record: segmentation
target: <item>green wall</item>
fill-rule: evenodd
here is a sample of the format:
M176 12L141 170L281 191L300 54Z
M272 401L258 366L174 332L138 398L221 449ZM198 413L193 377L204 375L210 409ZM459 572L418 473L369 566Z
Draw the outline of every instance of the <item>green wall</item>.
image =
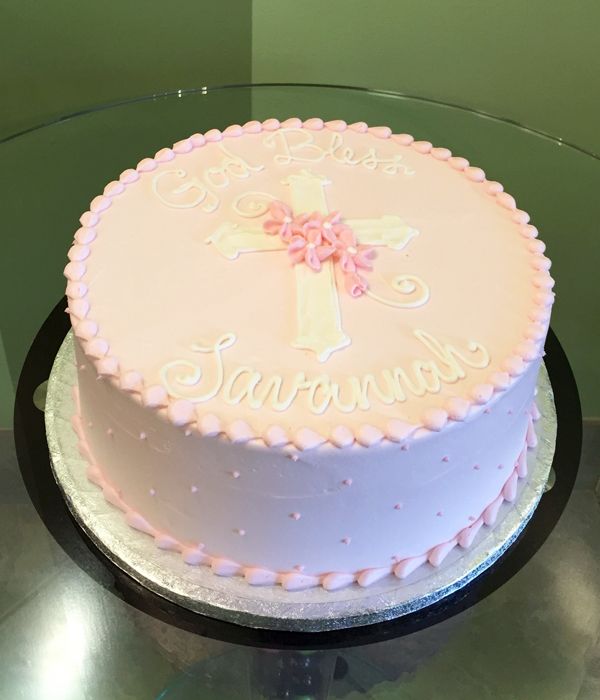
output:
M251 0L228 0L224 2L201 2L197 0L136 0L93 2L89 0L3 0L0 4L0 92L2 103L0 115L0 138L53 118L97 105L179 88L246 82L251 79Z
M14 391L12 379L9 372L8 364L2 340L2 336L0 333L0 430L12 425L12 409L14 398Z
M370 87L452 102L513 120L600 153L600 115L598 29L600 25L600 2L593 0L411 0L305 0L301 2L253 0L253 82L307 82Z

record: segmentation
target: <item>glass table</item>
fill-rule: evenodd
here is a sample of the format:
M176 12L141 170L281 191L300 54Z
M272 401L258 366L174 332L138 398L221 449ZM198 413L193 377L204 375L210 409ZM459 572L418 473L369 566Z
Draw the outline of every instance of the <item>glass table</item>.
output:
M227 698L231 697L434 698L589 699L600 696L600 607L597 600L600 587L600 511L594 492L600 442L596 433L589 433L582 466L569 506L550 538L519 573L480 603L445 621L397 639L330 652L271 652L202 637L128 604L114 580L80 568L49 533L32 504L17 466L11 432L0 433L0 695L13 698ZM64 291L61 269L79 214L104 184L143 157L189 133L270 116L319 116L387 125L463 154L501 182L530 213L548 245L559 294L552 322L580 381L583 404L594 412L596 367L590 345L600 334L600 318L581 302L595 296L594 274L599 255L596 226L600 213L600 166L597 159L581 150L519 126L459 108L400 95L344 88L281 85L203 89L156 96L87 112L20 134L0 144L4 174L3 203L2 335L10 374L15 385L31 339Z

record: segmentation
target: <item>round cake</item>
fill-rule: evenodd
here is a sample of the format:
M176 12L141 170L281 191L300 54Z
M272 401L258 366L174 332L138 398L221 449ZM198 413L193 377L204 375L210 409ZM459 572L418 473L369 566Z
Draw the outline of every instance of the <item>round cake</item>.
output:
M241 575L252 585L280 584L289 591L319 585L331 590L355 583L365 586L390 574L403 579L425 562L437 567L454 546L468 547L482 525L492 525L502 501L515 498L518 478L527 475L527 448L535 445L535 387L554 296L548 258L527 213L478 167L444 149L385 128L315 118L256 121L192 136L160 151L110 182L82 216L65 272L78 369L74 423L90 477L134 527L153 536L158 547L179 550L188 564L210 566L217 575Z

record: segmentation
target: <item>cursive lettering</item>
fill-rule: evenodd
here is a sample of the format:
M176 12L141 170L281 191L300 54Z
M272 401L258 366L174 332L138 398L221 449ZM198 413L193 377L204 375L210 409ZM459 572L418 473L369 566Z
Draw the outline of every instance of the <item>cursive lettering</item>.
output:
M317 163L329 158L343 165L359 165L369 170L381 169L385 174L392 175L400 173L409 176L415 175L415 171L411 169L402 162L402 155L396 154L389 157L383 157L372 147L359 154L351 147L345 144L341 134L335 133L331 135L328 144L321 146L315 143L314 135L301 129L281 129L271 133L262 142L268 147L276 150L274 157L275 162L282 165L288 165L292 163Z
M343 413L350 413L356 410L369 410L374 402L386 405L405 402L410 394L419 397L440 392L443 384L452 384L466 377L466 368L483 369L489 365L490 357L486 347L471 340L464 351L449 343L444 343L425 331L417 328L412 334L433 355L433 359L414 359L407 368L397 367L381 370L379 377L371 372L361 376L351 376L340 382L334 380L326 373L308 379L301 371L288 380L277 374L266 377L253 367L242 365L227 373L224 366L223 352L235 343L236 336L227 332L210 345L198 344L191 347L193 351L210 357L212 381L206 379L205 368L187 360L176 360L165 365L160 372L161 380L172 397L185 398L195 403L205 402L219 395L226 404L236 405L246 401L251 409L260 409L266 406L275 411L284 411L303 396L307 409L319 416L331 406ZM204 380L206 384L199 393L198 386Z
M246 179L253 173L259 172L264 169L264 165L252 165L240 156L233 153L222 145L218 145L223 157L218 165L207 168L200 176L190 175L184 169L173 169L160 172L153 177L152 184L153 192L163 204L171 208L184 209L199 207L206 213L213 213L220 206L220 197L212 190L226 188L231 184L232 179Z

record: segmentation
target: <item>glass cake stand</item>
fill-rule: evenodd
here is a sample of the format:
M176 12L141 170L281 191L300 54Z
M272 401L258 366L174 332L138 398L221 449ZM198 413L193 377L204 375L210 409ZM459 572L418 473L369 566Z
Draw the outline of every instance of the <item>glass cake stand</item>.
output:
M493 687L514 698L564 698L582 675L573 668L597 636L596 594L599 578L593 530L600 514L583 509L590 481L575 489L572 506L543 548L564 509L576 479L581 445L581 417L578 395L568 361L554 333L548 336L546 361L557 405L558 433L551 486L520 539L485 575L443 602L394 621L353 629L319 633L286 633L240 627L191 613L144 589L107 560L72 521L51 474L43 426L44 385L54 356L68 328L60 273L78 216L94 193L130 164L187 134L254 118L320 115L383 124L448 147L480 164L530 211L552 253L552 238L577 227L579 244L590 239L600 172L596 158L559 140L486 115L422 99L372 91L322 86L269 85L210 88L154 96L74 115L12 137L0 145L5 174L3 213L9 234L3 241L3 256L11 265L2 276L4 346L13 378L17 377L24 358L15 405L15 437L19 471L9 435L2 433L1 454L0 560L8 573L0 582L0 689L27 697L208 697L315 697L430 698L442 681L448 698L494 697ZM575 285L576 245L554 262L554 277ZM571 330L573 321L561 317L560 294L552 326ZM66 689L51 696L49 687Z

